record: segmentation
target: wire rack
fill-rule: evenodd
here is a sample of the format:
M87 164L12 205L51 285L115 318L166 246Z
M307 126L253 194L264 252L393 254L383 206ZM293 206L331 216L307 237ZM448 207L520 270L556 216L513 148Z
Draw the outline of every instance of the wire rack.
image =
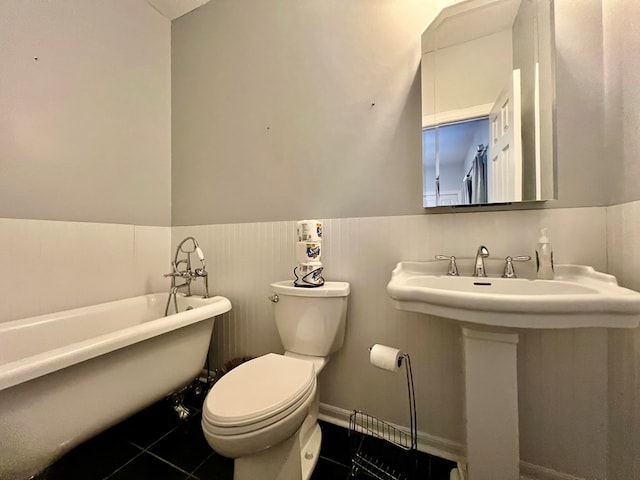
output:
M394 425L374 416L356 409L350 414L349 431L352 451L351 468L351 477L356 477L361 473L377 480L411 480L415 478L417 467L417 431L416 408L414 388L410 357L406 353L401 356L401 360L405 365L409 405L410 428L408 432ZM390 444L393 448L387 448Z

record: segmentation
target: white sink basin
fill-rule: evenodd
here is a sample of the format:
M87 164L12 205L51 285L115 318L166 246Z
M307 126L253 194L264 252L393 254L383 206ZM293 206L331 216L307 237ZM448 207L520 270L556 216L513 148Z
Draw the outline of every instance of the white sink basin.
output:
M397 309L428 314L475 324L503 327L537 329L593 327L634 328L640 324L640 293L619 286L614 276L595 271L592 267L573 265L556 265L555 280L533 280L522 278L480 277L463 276L455 277L442 274L442 262L399 262L393 272L387 290Z

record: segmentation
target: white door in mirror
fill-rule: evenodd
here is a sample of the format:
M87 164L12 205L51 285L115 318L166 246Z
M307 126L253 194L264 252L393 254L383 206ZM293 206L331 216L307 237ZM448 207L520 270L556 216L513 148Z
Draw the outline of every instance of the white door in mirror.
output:
M490 114L490 134L488 171L489 185L488 191L490 203L503 202L522 201L522 148L521 125L521 88L520 69L515 69L506 86L496 100Z

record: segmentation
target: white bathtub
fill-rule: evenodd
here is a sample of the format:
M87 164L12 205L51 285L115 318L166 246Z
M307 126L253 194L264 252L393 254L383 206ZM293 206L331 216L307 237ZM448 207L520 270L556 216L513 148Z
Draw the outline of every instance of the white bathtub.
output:
M167 294L154 294L8 322L0 324L0 480L24 480L37 473L71 448L193 380L200 372L205 362L215 317L232 309L229 300L219 296L206 299L198 297L178 297L180 313L163 317ZM185 312L187 306L195 307Z

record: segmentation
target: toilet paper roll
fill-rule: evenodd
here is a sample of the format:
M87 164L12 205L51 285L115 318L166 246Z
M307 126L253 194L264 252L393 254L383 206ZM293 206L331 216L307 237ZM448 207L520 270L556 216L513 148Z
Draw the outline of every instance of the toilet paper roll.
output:
M297 222L296 227L296 232L298 241L307 241L318 242L322 240L322 222L315 220L303 220Z
M298 263L304 263L315 262L320 261L321 257L321 242L297 242L296 247L296 259Z
M379 344L375 344L370 351L370 363L375 367L393 372L395 372L400 368L401 364L402 353L399 349Z

